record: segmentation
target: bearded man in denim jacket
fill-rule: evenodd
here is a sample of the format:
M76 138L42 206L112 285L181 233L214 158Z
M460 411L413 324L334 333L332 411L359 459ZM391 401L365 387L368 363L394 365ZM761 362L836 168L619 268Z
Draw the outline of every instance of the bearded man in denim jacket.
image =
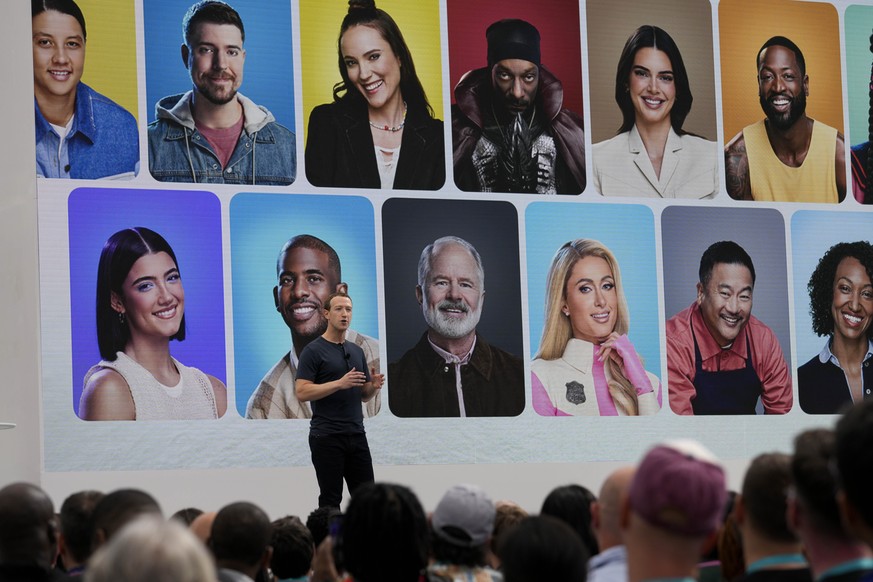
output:
M296 173L295 134L279 124L267 109L256 104L238 92L243 78L245 32L240 16L231 6L219 0L200 0L188 10L183 20L184 43L181 48L182 59L191 77L193 88L186 93L162 98L156 106L156 120L148 127L150 171L155 179L167 182L186 182L271 185L287 185L294 181Z

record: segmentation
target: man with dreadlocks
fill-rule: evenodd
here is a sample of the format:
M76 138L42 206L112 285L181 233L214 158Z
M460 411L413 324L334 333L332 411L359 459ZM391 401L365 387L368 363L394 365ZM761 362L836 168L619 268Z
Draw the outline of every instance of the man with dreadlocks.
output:
M586 187L583 121L581 116L562 107L563 91L561 82L540 63L540 33L531 23L517 19L505 19L491 24L486 31L488 66L470 71L463 76L454 90L455 103L452 108L455 182L460 189L467 191L533 193L546 194L579 194Z

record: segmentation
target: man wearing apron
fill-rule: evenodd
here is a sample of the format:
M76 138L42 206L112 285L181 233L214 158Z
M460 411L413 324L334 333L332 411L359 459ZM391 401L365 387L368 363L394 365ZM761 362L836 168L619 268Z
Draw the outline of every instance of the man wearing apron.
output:
M755 273L751 259L744 249L732 241L721 241L710 246L701 257L696 300L691 306L672 317L666 323L669 393L670 406L676 414L754 414L759 398L766 414L784 414L790 410L793 402L791 379L779 342L772 330L759 320L751 315Z

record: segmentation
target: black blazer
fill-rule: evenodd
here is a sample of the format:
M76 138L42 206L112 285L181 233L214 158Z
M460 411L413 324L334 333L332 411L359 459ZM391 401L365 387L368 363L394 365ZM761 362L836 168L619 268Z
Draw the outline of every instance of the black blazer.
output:
M305 168L308 181L315 186L365 188L381 189L381 183L365 104L341 102L319 105L311 113L305 152ZM424 110L408 109L402 138L399 161L394 180L394 189L438 190L445 182L445 161L443 121L431 118Z

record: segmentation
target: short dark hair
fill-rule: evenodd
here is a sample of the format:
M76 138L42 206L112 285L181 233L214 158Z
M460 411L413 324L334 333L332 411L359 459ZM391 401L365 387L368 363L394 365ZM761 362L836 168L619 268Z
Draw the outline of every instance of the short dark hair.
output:
M685 120L691 109L693 98L687 72L678 46L669 34L661 28L651 25L644 25L635 30L626 42L619 59L616 71L615 100L621 110L623 121L617 133L627 132L635 125L636 115L628 88L628 83L636 53L643 48L652 48L664 52L670 60L676 92L675 101L670 113L671 125L674 131L679 135L687 133L682 128Z
M71 16L76 19L81 28L83 39L87 38L86 26L84 16L80 8L74 0L31 0L32 6L32 18L46 11L52 10Z
M873 400L866 399L849 408L836 424L836 458L840 485L847 499L856 509L867 526L873 528L873 498L868 490L873 474Z
M791 465L791 473L798 500L809 513L811 522L817 529L823 530L832 536L846 537L836 499L837 487L836 479L830 468L835 456L835 438L834 431L830 429L812 429L800 433L794 440L794 449Z
M552 516L542 515L528 517L521 521L509 534L501 547L500 557L505 582L538 582L543 579L552 582L585 582L587 575L588 552L577 535L572 535L572 528L562 521Z
M328 244L319 238L308 234L301 234L293 237L284 244L277 258L277 276L282 272L284 257L293 250L297 248L304 248L322 252L326 254L328 258L328 266L335 274L336 280L333 284L334 286L342 281L340 260L335 250Z
M339 538L347 571L359 582L378 582L382 580L405 581L416 581L422 569L428 564L428 528L426 516L419 500L410 489L402 485L383 483L369 483L358 487L352 495L345 514Z
M92 515L97 504L105 495L99 491L87 490L71 494L64 501L59 511L60 529L63 536L65 545L74 559L80 563L84 563L90 556L92 552Z
M159 504L150 494L138 489L119 489L104 496L97 502L93 510L91 522L92 526L91 532L92 550L97 548L100 542L97 533L103 531L104 541L110 539L126 524L142 514L151 513L162 514Z
M311 533L297 516L286 516L272 522L272 533L270 543L273 549L270 567L273 572L279 579L297 578L304 576L310 569L314 553L314 542Z
M343 297L348 298L351 302L351 297L345 292L339 291L332 293L325 299L323 309L327 311L331 310L331 303L333 299L339 297Z
M761 61L760 57L762 52L767 48L774 46L780 46L791 50L795 55L796 60L802 77L806 75L806 66L804 57L801 51L797 45L789 39L783 36L773 36L764 43L756 54L756 71L759 71L761 66Z
M589 555L596 555L599 551L598 545L592 529L591 503L596 500L596 496L588 489L578 484L572 484L554 488L544 500L540 513L544 515L549 515L563 521L573 529L584 544Z
M755 269L751 258L748 254L740 245L733 241L719 241L709 246L703 254L700 261L699 272L699 280L703 287L707 287L712 275L712 272L716 264L733 264L745 266L751 274L753 287L756 279Z
M423 87L417 75L412 55L397 24L387 12L376 7L374 0L348 0L349 7L347 15L343 19L337 42L338 64L342 81L333 86L334 101L347 100L365 105L364 98L349 78L342 51L342 38L346 31L355 26L366 26L376 30L389 45L401 64L400 73L400 91L409 108L413 110L425 110L429 116L433 117L433 110L429 103Z
M764 453L753 459L744 477L741 493L747 519L754 529L771 540L782 542L797 542L797 537L788 526L786 514L788 488L791 484L791 456L781 453Z
M829 248L819 261L810 278L807 288L810 298L810 306L809 310L812 321L812 329L818 336L826 336L833 333L835 324L831 309L834 293L834 285L837 268L842 260L849 257L857 259L863 266L869 278L873 281L873 245L865 240L855 242L843 242L836 244ZM873 326L869 326L866 333L868 338L873 338Z
M237 11L228 4L220 0L200 0L191 6L186 12L183 18L182 25L183 38L185 45L190 46L192 34L201 23L224 24L236 26L240 31L243 42L245 41L245 32L243 23Z
M339 508L332 506L322 506L312 511L307 518L306 522L306 526L312 535L314 542L317 548L329 533L330 521L336 516L342 514Z
M228 505L219 510L212 525L209 546L216 560L227 560L236 561L248 566L254 566L262 559L266 550L270 543L271 531L271 524L266 513L257 506L248 502L236 502Z
M104 244L98 263L96 307L96 325L99 350L102 358L108 361L115 361L117 352L123 351L130 338L130 328L120 320L119 315L111 306L111 297L113 292L121 296L123 283L134 263L144 255L166 252L172 259L180 273L179 264L175 254L168 242L159 234L145 227L133 227L116 232ZM183 315L179 329L170 339L181 341L185 339L185 316Z
M184 508L177 511L170 517L171 520L175 520L187 527L191 525L195 519L204 513L201 509L193 507L187 507L189 508Z

